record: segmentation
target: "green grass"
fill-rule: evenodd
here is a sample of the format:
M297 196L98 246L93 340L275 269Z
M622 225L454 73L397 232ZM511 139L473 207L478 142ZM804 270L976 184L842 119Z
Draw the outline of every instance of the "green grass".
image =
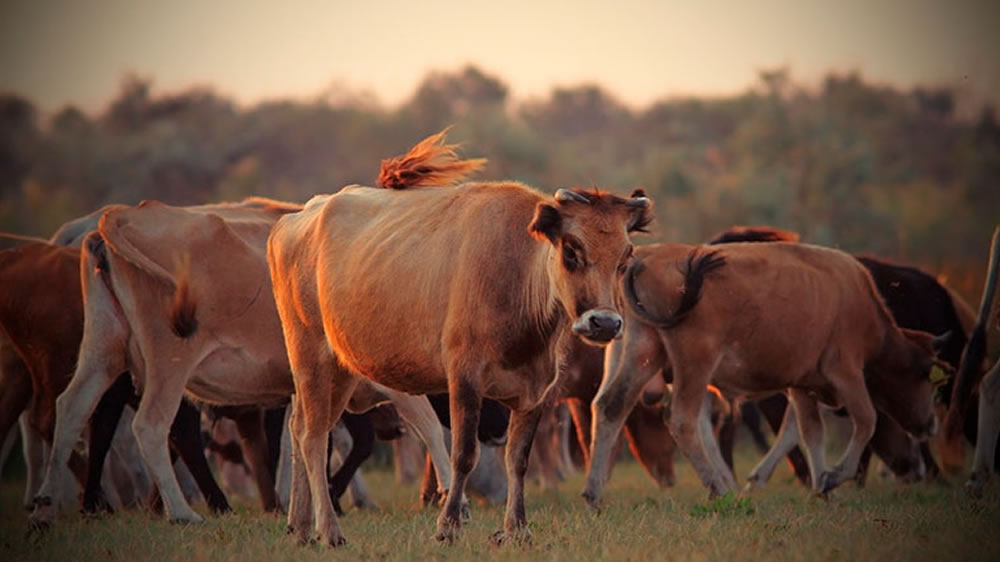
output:
M437 511L418 509L416 486L399 486L388 471L369 471L368 482L382 508L379 512L351 512L340 521L350 544L337 551L318 546L300 547L284 534L284 517L262 514L256 505L240 504L233 515L209 518L201 525L177 526L144 512L123 513L89 521L72 512L65 512L54 530L41 537L26 538L26 516L20 507L23 480L6 480L0 486L0 560L36 560L174 560L188 562L207 560L472 560L485 558L507 560L841 560L1000 560L1000 486L992 485L983 501L968 500L957 481L947 487L934 484L901 485L872 474L867 489L858 490L849 485L835 491L827 501L814 498L792 481L783 466L770 486L755 493L750 500L731 497L710 502L688 465L678 464L678 485L669 490L658 490L636 464L629 462L616 467L599 514L588 509L579 497L584 477L578 473L551 492L530 484L527 494L528 514L534 541L527 547L491 547L488 538L501 524L502 508L474 504L473 517L457 543L449 548L432 541ZM738 459L738 472L745 474L753 460L745 454Z

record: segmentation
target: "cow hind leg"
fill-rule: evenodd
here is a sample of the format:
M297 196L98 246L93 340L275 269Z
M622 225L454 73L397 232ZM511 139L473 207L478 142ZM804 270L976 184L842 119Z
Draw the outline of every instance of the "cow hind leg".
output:
M978 430L972 472L965 486L968 493L974 497L981 497L985 486L991 475L993 462L997 451L997 439L1000 434L1000 362L997 362L986 375L981 382L978 412Z
M90 422L90 435L88 453L88 470L83 501L83 512L88 513L95 513L99 510L111 511L111 506L104 496L101 482L106 458L119 422L126 404L135 392L130 375L126 373L119 376L100 400Z
M168 437L172 423L179 412L181 406L183 390L186 382L183 378L171 377L171 373L161 372L159 368L152 367L147 374L146 385L132 427L147 467L164 503L167 516L171 522L188 523L199 522L203 519L192 509L185 499L172 466L168 446ZM148 365L156 366L156 361L149 361ZM178 439L179 444L189 439Z
M368 414L353 414L346 412L342 415L341 420L351 437L351 448L348 454L344 457L343 462L329 481L329 493L335 510L339 516L343 513L340 507L340 499L348 488L355 474L361 465L371 454L374 448L375 434L374 426Z
M22 450L27 470L27 481L25 487L24 504L25 510L31 510L34 505L34 499L41 484L41 478L44 470L45 454L42 437L31 427L26 414L22 414L19 419L22 443Z

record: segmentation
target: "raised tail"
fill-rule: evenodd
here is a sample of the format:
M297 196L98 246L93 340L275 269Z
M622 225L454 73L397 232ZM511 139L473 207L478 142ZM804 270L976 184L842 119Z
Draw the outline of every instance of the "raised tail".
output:
M469 175L482 169L486 163L486 158L463 160L459 159L455 151L458 145L444 143L448 128L424 139L416 145L405 155L382 160L379 174L376 185L383 188L400 190L420 186L451 186L461 181Z
M696 305L700 299L702 286L708 273L725 265L725 258L716 250L700 253L697 247L689 253L683 272L684 280L679 304L671 315L664 317L659 317L651 313L642 303L639 299L635 288L635 280L645 267L640 259L631 265L625 275L624 290L628 303L638 316L646 322L661 329L669 329L677 326Z

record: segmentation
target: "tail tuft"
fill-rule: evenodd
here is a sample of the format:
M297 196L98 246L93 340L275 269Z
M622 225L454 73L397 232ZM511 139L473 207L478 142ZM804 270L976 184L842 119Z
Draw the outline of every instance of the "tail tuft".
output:
M180 338L185 339L192 337L198 331L198 323L196 315L197 304L190 286L189 276L190 264L189 259L182 262L178 268L176 279L176 286L170 314L170 323L173 333Z
M458 183L471 174L480 170L486 165L486 159L460 160L455 151L458 145L444 143L448 128L424 139L416 145L405 155L383 160L376 185L382 188L400 190L420 186L449 186Z
M624 286L626 298L632 308L641 319L661 329L670 329L680 324L691 310L695 307L700 299L702 286L708 273L725 265L726 261L724 257L720 255L718 249L702 253L696 248L689 253L683 272L684 280L679 303L675 311L667 317L659 317L652 314L639 299L635 287L636 279L645 267L641 261L637 261L630 266L626 274Z

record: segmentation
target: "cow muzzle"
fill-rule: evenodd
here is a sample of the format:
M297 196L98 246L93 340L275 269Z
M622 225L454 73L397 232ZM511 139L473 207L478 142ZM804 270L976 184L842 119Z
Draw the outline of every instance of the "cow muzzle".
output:
M939 420L936 415L932 414L929 420L925 424L923 429L919 433L914 435L914 438L922 442L927 440L938 432L939 426Z
M618 313L611 310L594 309L586 312L573 323L572 328L574 333L589 342L599 345L604 345L621 336L623 321Z

